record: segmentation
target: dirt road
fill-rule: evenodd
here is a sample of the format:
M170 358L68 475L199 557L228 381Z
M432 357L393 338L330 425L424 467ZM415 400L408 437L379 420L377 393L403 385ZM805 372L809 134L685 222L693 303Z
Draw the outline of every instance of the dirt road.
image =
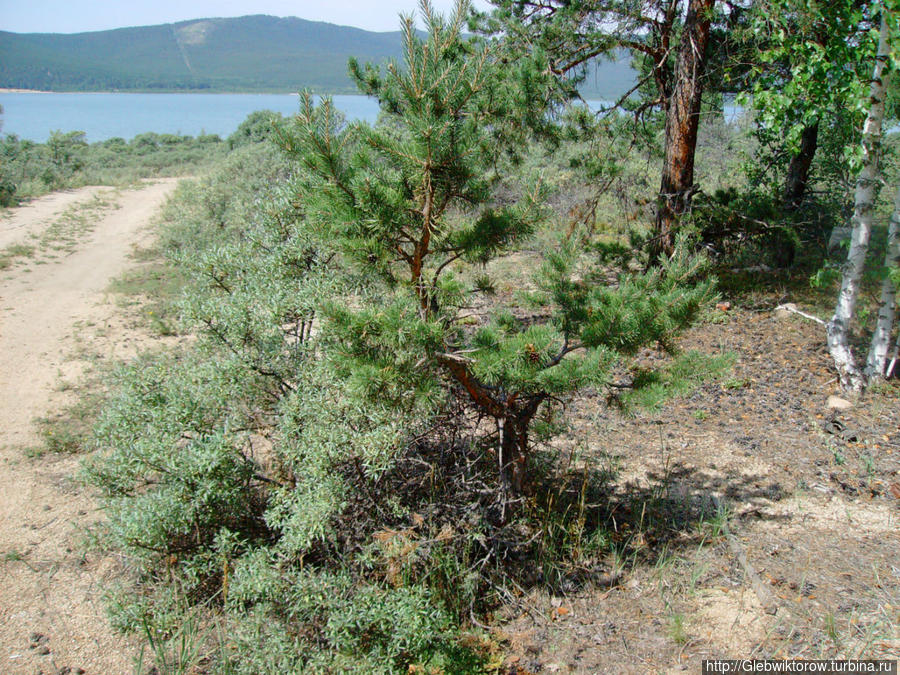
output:
M132 245L148 237L147 224L177 184L175 179L166 179L135 190L114 191L89 188L53 196L21 208L0 221L0 241L9 246L27 235L34 241L60 217L64 208L101 196L106 204L89 212L90 222L61 256L46 260L26 259L0 272L0 672L53 675L67 668L93 675L131 674L135 647L110 629L101 599L116 573L116 560L85 553L82 541L85 527L100 517L87 490L72 480L80 458L69 456L29 457L28 449L39 445L34 419L65 403L67 395L60 386L61 379L76 378L81 364L70 356L77 344L89 344L93 351L115 356L128 349L124 335L109 327L117 325L116 310L105 293L110 280L127 269Z

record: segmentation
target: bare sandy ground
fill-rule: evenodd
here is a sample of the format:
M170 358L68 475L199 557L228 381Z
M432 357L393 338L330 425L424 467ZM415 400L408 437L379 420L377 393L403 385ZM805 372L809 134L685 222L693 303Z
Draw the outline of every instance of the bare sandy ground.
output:
M27 449L39 444L33 419L46 415L65 402L66 394L59 389L60 377L73 376L70 356L76 345L88 343L95 352L117 355L128 348L127 336L108 327L121 325L103 289L129 266L131 246L148 236L147 224L176 185L177 179L166 179L139 189L116 193L111 204L91 216L98 220L70 254L43 265L28 261L5 271L0 281L0 672L53 675L67 668L90 675L113 675L132 672L136 646L112 632L104 613L102 594L114 578L118 561L84 553L82 539L85 527L99 518L96 505L84 488L71 479L78 466L78 457L60 456L27 457ZM98 188L87 188L41 198L0 220L0 246L45 229L63 209L94 197Z
M86 202L90 197L111 191L109 187L88 186L82 188L52 193L33 200L25 207L10 210L0 220L0 250L14 244L26 243L32 235L39 235L68 208L77 204Z

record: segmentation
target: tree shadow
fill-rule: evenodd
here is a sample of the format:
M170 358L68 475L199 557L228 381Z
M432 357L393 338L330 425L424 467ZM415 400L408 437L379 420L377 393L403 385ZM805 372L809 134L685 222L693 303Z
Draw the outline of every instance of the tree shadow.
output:
M530 590L543 589L552 593L571 592L588 585L616 585L626 566L656 565L662 558L721 540L732 503L759 510L784 497L779 486L753 474L727 478L677 462L632 481L621 481L615 458L575 462L557 452L542 452L533 457L530 493L512 501L500 491L495 457L487 447L458 437L437 442L421 442L374 483L359 491L342 516L357 543L370 540L367 575L382 576L389 584L424 581L462 617L486 610Z

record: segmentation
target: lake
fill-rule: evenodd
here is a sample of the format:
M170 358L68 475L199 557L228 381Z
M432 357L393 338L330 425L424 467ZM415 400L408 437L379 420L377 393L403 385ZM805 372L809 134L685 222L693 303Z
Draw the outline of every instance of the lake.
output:
M128 139L145 132L167 133L194 136L204 133L228 137L251 112L264 109L272 110L287 116L299 111L299 96L295 94L182 94L104 93L0 93L0 104L3 108L1 132L40 142L46 141L52 131L84 131L90 143L116 137ZM378 103L372 98L356 95L337 95L332 97L335 104L349 119L374 122L378 114ZM736 105L725 105L726 120L733 121L741 111ZM602 101L588 101L592 109L609 104Z
M131 93L0 93L0 104L3 108L2 134L15 134L24 139L43 142L47 140L51 131L84 131L89 142L100 141L115 137L129 139L143 132L168 133L195 136L204 133L228 137L252 111L267 109L290 116L299 110L299 96L295 94L153 94ZM353 95L337 95L332 97L336 106L350 118L374 122L378 113L377 101L368 97Z

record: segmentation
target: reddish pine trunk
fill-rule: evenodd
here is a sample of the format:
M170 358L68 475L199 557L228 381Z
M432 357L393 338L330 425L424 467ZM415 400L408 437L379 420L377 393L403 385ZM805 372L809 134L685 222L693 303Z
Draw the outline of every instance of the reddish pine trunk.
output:
M528 472L528 434L531 423L546 395L534 394L521 398L516 395L500 398L478 381L469 368L469 362L466 358L450 354L438 354L438 361L469 396L472 404L481 412L495 419L500 433L499 454L499 471L501 486L505 495L517 497L527 493L529 488Z
M655 235L650 250L652 264L660 254L669 255L673 252L678 220L689 206L694 189L694 164L702 91L702 77L705 65L705 53L710 31L711 15L715 0L690 0L675 66L673 89L667 104L665 139L665 158L658 201Z

